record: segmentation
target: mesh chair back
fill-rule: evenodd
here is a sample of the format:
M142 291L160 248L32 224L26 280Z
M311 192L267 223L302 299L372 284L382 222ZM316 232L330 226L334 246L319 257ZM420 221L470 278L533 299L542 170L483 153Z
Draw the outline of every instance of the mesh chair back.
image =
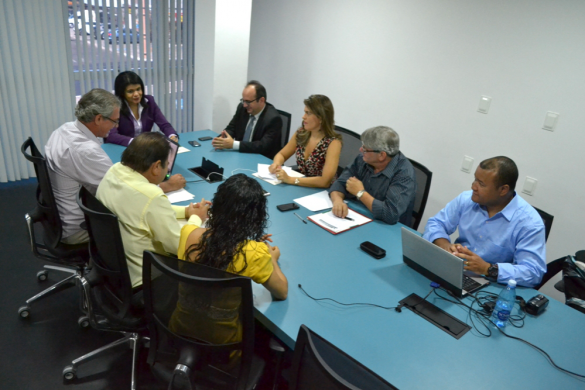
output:
M432 176L432 172L423 165L411 159L409 159L414 168L415 172L417 188L412 215L413 215L411 228L417 230L423 215L427 202L431 184Z
M178 364L184 365L197 373L198 382L205 381L213 388L220 388L219 383L235 383L233 388L244 389L250 373L254 344L254 323L251 279L239 276L213 268L146 251L143 260L143 276L145 307L151 338L150 354L148 360L151 366L164 361L171 362L173 368Z
M82 186L77 196L77 202L85 215L88 233L90 238L89 244L93 270L101 279L99 285L92 289L94 296L98 301L100 309L107 313L110 318L123 319L130 315L133 293L118 221L117 217L86 189Z
M43 226L44 242L48 249L56 250L60 243L62 235L62 226L51 183L48 169L46 161L44 157L39 151L31 137L29 137L21 147L21 152L27 160L33 163L38 183L37 192L37 205L36 210L30 213L35 222L40 222ZM25 150L30 149L30 154Z
M551 230L554 218L554 216L540 209L533 206L536 211L538 212L542 219L545 227L545 242L547 241L549 234Z
M356 133L352 131L339 126L335 126L335 131L342 135L343 139L343 144L339 160L339 168L338 173L346 167L352 164L355 159L360 152L359 149L362 145L361 140L361 135Z
M301 325L297 338L294 350L290 390L322 390L347 389L358 390L363 389L371 390L396 389L395 387L324 339L309 329L305 325Z
M284 111L278 110L277 110L281 117L282 121L281 145L281 149L282 148L288 143L290 134L291 120L291 114Z

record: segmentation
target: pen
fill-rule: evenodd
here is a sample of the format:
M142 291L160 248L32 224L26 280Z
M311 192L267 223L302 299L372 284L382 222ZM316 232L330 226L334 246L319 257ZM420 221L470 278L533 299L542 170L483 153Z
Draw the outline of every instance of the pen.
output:
M345 218L344 216L344 219L352 221L353 221L355 220L346 216Z
M307 222L299 215L295 212L294 215L298 217L304 224L307 224Z

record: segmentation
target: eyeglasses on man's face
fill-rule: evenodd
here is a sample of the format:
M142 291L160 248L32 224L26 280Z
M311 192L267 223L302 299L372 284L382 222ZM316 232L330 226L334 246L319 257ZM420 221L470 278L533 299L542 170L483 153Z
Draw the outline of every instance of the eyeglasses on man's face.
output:
M115 126L118 126L119 124L119 120L114 120L106 116L104 116L102 117L112 122L112 124L113 122Z
M366 149L366 147L362 144L361 148L360 146L360 151L363 153L381 153L382 151L383 150L378 150Z
M250 101L248 100L240 99L240 102L244 105L249 105L254 102L259 100L259 98L257 98L255 99Z

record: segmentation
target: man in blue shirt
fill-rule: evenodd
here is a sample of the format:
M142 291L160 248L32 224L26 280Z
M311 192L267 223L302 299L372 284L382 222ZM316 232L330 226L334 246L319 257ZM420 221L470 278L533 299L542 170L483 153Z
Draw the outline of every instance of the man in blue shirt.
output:
M476 170L472 190L464 192L452 201L442 210L428 221L423 237L429 241L465 260L464 269L491 277L501 283L505 283L510 279L515 279L519 285L533 287L539 284L546 270L545 249L545 230L543 221L537 211L514 191L519 172L514 161L506 157L500 156L482 161ZM458 228L460 237L452 245L449 236Z
M402 223L410 227L412 219L412 213L416 191L416 182L414 169L411 163L399 150L399 135L391 128L384 126L377 126L364 131L361 136L362 146L359 154L351 165L345 168L340 176L330 187L329 194L333 204L332 213L341 219L348 215L348 206L343 202L346 197L353 197L366 206L372 213L375 218L390 224Z

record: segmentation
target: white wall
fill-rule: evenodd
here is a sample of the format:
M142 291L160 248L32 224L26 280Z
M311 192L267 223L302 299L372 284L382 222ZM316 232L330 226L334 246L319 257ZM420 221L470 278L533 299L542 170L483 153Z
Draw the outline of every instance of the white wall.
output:
M198 130L211 129L213 120L213 106L214 78L215 12L216 5L214 0L195 1L195 50L194 81L195 100L194 103L194 126L193 130Z
M244 87L247 80L250 31L252 0L216 0L215 39L214 68L213 117L212 130L219 132L225 128L235 112Z
M470 188L474 176L459 170L464 154L475 158L473 171L481 160L497 155L507 155L516 161L520 171L518 185L521 190L526 176L535 177L539 182L534 196L521 195L530 203L554 215L555 219L547 247L548 261L584 248L585 194L584 174L585 116L585 2L578 0L471 1L467 0L434 1L368 0L298 0L294 2L255 0L253 4L248 78L257 78L268 86L269 99L276 107L293 113L293 129L300 124L304 98L313 93L327 94L335 105L337 124L358 132L375 125L390 125L400 134L402 152L425 165L435 173L421 230L428 219L459 193ZM561 114L556 132L541 131L547 110ZM477 108L481 94L494 98L488 115L478 113Z

